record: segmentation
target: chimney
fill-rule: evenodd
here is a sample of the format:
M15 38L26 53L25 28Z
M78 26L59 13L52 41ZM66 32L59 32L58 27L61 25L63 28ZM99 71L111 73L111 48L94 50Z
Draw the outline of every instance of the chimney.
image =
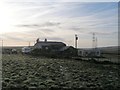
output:
M39 38L35 41L38 43L39 42Z
M77 48L77 42L78 38L77 34L75 34L75 48Z
M47 39L45 37L45 42L47 42Z

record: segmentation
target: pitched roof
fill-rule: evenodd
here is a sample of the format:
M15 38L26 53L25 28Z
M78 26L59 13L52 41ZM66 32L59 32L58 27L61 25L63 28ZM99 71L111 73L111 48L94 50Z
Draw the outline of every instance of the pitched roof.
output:
M62 45L66 46L66 44L62 42L54 42L50 41L44 42L46 41L41 41L37 43L33 46L40 45L46 46L53 45Z

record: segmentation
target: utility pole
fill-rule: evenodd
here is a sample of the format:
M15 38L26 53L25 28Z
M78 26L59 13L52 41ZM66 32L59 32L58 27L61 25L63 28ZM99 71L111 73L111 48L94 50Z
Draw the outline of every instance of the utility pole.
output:
M1 51L0 53L2 54L3 52L3 39L2 41L1 45L2 44L0 52Z
M75 34L75 48L77 48L77 42L78 38L77 34Z
M96 39L96 44L95 48L97 48L97 36Z
M95 46L95 33L93 33L93 42L92 47L94 50Z
M3 39L2 41L2 50L3 48Z
M29 42L29 48L30 46L30 40Z

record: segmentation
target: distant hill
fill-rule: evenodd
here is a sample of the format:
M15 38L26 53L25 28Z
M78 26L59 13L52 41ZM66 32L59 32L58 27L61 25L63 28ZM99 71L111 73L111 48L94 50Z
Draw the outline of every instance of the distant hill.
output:
M106 47L99 47L97 48L101 50L101 53L106 54L118 54L118 53L120 50L120 46L110 46ZM78 48L81 49L93 49L91 48Z
M100 49L102 53L109 54L118 54L118 53L120 50L120 46L112 46L108 47L99 47L99 49Z
M118 54L119 53L120 55L119 51L120 53L120 46L109 46L107 47L98 47L101 51L102 53L107 54ZM11 47L6 46L2 48L5 48L3 49L7 48L14 49L12 48L16 49L20 49L24 47L27 47L25 46L9 46ZM81 49L92 49L90 48L78 48Z
M5 46L2 48L6 48L8 49L11 48L9 49L15 48L13 49L22 48L26 46Z

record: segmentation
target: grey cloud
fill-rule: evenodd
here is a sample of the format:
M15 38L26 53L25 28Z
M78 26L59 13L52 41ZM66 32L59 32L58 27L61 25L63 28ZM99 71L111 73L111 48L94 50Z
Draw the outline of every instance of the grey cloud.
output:
M75 31L81 32L85 32L83 31L87 29L88 28L77 27L69 27L68 29Z
M53 33L54 31L55 30L47 29L38 29L45 33Z
M94 33L98 35L107 35L116 34L118 32L95 32ZM88 32L91 34L94 32L90 32Z
M60 27L61 29L74 31L80 33L88 33L88 28L79 27L75 26L69 26L67 27ZM92 28L89 28L89 32L91 29Z
M58 22L45 22L47 23L43 24L43 26L57 26L61 24Z
M18 41L26 41L26 39L13 36L9 35L6 35L2 38L6 39Z
M58 37L46 37L45 38L41 37L40 39L43 40L45 40L43 39L47 38L48 41L66 41L62 38Z
M8 40L21 41L19 42L23 41L21 42L31 41L35 38L34 37L30 37L26 38L27 36L26 35L16 36L12 34L5 34L4 36L3 34L3 38L2 36L3 40Z
M37 33L38 36L39 33L46 34L44 33L50 34L54 32L54 30L47 28L42 28L38 29L34 29L26 32L27 33L32 33L30 34Z
M46 22L42 24L25 24L17 25L17 27L22 27L31 28L35 28L46 27L57 26L61 24L62 23L56 22Z
M17 25L17 27L30 27L28 28L35 27L40 27L42 25L34 24L25 24L23 25Z
M118 32L112 32L112 34L118 34Z

